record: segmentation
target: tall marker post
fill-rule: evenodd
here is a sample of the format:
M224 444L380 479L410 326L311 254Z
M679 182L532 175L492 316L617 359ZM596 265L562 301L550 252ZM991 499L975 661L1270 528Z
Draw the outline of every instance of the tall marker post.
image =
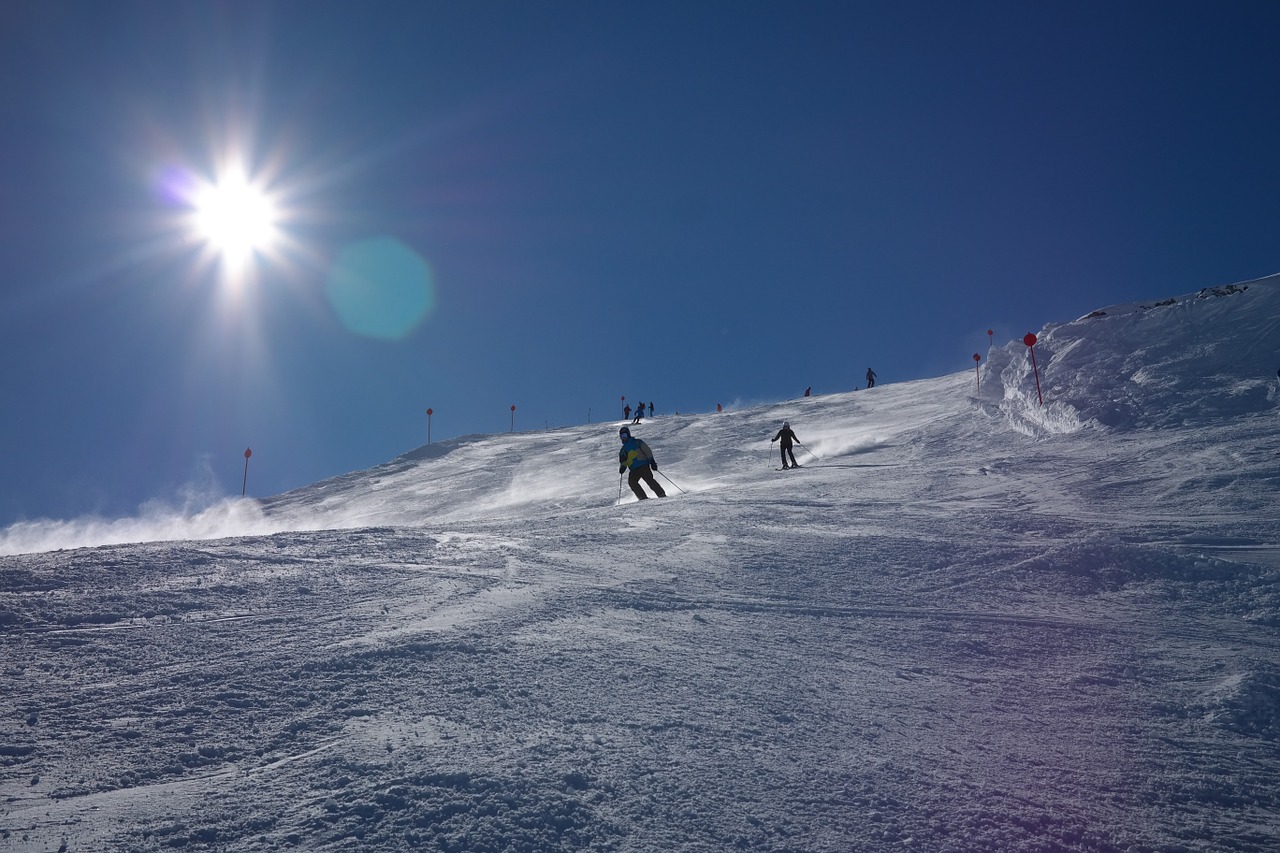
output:
M242 498L245 496L247 488L247 474L249 462L252 453L251 448L246 448L244 453L245 463L244 476L242 484Z
M978 364L981 360L980 354L976 353L972 356L975 362L975 373L977 381L977 388L980 392L980 373Z
M516 409L516 405L512 404L510 408L511 414L511 432L514 432L514 416Z
M431 442L431 420L433 412L433 408L427 408L426 412L428 420L427 443L429 446Z
M988 328L987 332L989 336L989 345L993 347L993 334L994 334L993 330L989 329Z
M1030 350L1036 381L1037 392L1040 405L1043 405L1043 400L1034 351L1034 346L1037 341L1036 335L1032 333L1028 333L1024 338L1024 343Z

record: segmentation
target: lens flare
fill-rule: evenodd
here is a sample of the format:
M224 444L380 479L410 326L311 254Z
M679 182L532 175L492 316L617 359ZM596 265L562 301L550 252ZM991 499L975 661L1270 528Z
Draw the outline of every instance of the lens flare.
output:
M379 237L348 245L338 256L327 281L327 295L334 310L346 327L356 333L375 338L398 339L406 337L432 310L435 299L430 267L418 254L393 238Z

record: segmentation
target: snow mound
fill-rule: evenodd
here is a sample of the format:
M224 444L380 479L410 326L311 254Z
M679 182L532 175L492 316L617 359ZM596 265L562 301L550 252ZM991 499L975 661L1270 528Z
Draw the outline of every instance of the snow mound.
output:
M1097 310L1071 323L1047 326L1038 336L1034 354L1045 405L1040 405L1029 349L1019 340L991 352L987 362L987 377L997 379L984 390L983 399L998 406L1016 429L1032 435L1073 432L1088 425L1119 431L1199 424L1216 419L1275 413L1277 406L1277 370L1280 366L1280 275L1249 282L1205 289L1193 294L1147 303L1127 303Z

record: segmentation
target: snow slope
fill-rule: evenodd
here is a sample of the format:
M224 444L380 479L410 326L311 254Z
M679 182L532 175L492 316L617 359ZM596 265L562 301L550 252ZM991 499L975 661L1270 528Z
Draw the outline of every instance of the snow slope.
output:
M262 502L236 501L152 527L148 521L28 523L0 534L0 816L0 848L16 850L267 850L1268 851L1280 849L1280 547L1275 526L1280 468L1280 277L1127 307L1044 329L1036 348L1044 407L1022 342L987 352L979 388L975 372L718 414L658 417L634 429L653 447L674 497L637 504L616 480L616 424L460 438ZM803 440L805 469L780 472L771 437L785 417ZM131 538L155 541L51 550Z

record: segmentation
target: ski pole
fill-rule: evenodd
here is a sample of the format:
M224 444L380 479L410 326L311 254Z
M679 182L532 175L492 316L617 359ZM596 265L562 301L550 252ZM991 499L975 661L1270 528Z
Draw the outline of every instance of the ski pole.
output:
M661 475L665 479L682 494L687 493L682 489L661 471L655 468L654 470Z
M812 451L807 447L798 441L795 443L817 460L822 461L821 457L817 456L817 454Z
M618 495L617 504L620 505L621 501L622 493L623 475L621 472L619 476L619 480Z

